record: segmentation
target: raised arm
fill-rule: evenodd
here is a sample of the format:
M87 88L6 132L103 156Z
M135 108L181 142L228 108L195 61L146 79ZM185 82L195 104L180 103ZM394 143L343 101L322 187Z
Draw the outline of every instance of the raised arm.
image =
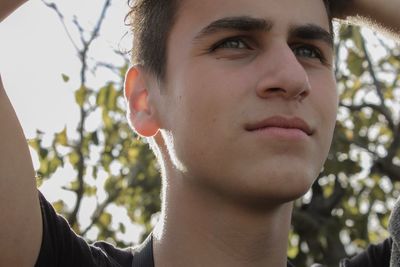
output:
M348 20L352 22L366 24L375 28L375 29L382 30L399 40L400 40L400 19L399 15L400 7L400 0L330 0L332 12L334 17Z
M19 122L5 91L0 76L0 266L32 266L34 265L39 252L42 234L42 225L40 209L35 181L35 175L26 140ZM12 0L0 0L0 16L2 20L15 9L24 1Z
M28 0L1 0L0 3L0 22L2 21L10 14L21 5Z

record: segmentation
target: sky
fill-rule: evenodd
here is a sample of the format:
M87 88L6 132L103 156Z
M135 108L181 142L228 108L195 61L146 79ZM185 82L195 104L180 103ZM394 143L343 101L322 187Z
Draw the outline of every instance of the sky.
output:
M5 87L24 129L25 133L28 138L34 137L37 128L47 132L61 130L65 124L75 124L78 115L78 111L70 108L74 101L73 88L78 86L78 80L72 80L67 83L63 82L61 74L66 74L72 77L78 77L77 72L80 66L77 55L60 22L54 11L48 8L40 0L31 0L0 24L0 70ZM113 49L118 49L122 44L121 40L128 28L124 26L123 18L127 10L126 1L117 0L113 3L108 14L99 40L96 44L95 51L91 56L106 62L113 62ZM80 22L89 29L94 25L104 1L94 0L83 0L55 1L65 16L66 20L76 42L80 41L71 20L75 13ZM100 83L109 77L96 78Z
M0 73L7 93L15 109L27 139L34 138L37 128L50 135L61 130L66 126L72 130L76 128L79 114L74 97L74 90L80 86L78 81L80 64L77 54L56 13L38 0L30 0L0 24ZM113 50L118 49L124 51L129 50L130 38L124 34L129 30L124 24L124 17L128 10L127 1L114 0L107 14L99 39L95 42L93 52L90 56L104 62L117 62L122 59L114 54ZM75 14L84 29L92 29L98 19L104 0L70 0L66 1L54 0L58 7L64 15L67 26L75 42L79 45L79 35L71 20ZM74 201L74 195L70 192L63 190L60 186L67 185L71 181L68 177L74 177L74 171L69 167L55 173L53 179L43 185L40 189L47 199L51 202L62 199L71 205ZM101 84L116 77L107 70L102 70L88 78L91 85ZM95 208L95 199L88 199L83 207L79 217L83 227L90 222L89 214L91 210ZM117 236L127 242L137 242L139 235L138 228L132 225L125 225L127 229L127 234ZM119 222L128 222L126 211L120 208L112 207L113 223L117 228ZM31 151L34 165L38 167L38 161L35 153ZM72 78L66 84L62 78L63 73ZM96 236L96 232L92 231L88 236L92 238Z

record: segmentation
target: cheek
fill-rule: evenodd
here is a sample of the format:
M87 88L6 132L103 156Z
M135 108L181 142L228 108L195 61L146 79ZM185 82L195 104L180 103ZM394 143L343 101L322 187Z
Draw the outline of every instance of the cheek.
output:
M320 80L316 80L316 84L311 88L314 88L312 100L314 103L314 108L313 112L318 116L316 121L318 126L319 131L319 135L320 144L323 149L324 154L328 153L333 136L334 128L336 123L336 119L338 106L338 96L336 86L336 82L332 76L327 77L323 77L322 76Z
M190 147L193 154L196 150L200 154L202 148L212 146L213 139L212 136L218 134L218 130L219 124L223 121L224 107L225 103L223 97L223 93L219 90L220 86L217 80L203 72L201 76L197 74L201 72L187 70L181 73L180 77L184 77L179 82L174 85L174 99L170 104L168 110L173 110L170 114L170 129L175 139L175 150L183 150L181 153L187 154ZM187 158L187 155L178 155L181 158ZM213 80L213 83L208 82ZM177 151L178 154L181 152Z
M223 71L219 68L201 68L200 64L191 64L192 68L180 73L180 77L185 77L175 84L176 96L176 100L171 107L174 111L174 118L171 122L173 134L175 138L174 147L177 157L187 169L194 168L203 162L210 166L214 162L220 162L220 157L236 140L231 127L239 127L239 114L243 108L244 95L249 93L248 85L242 75L237 75L231 72Z
M333 124L335 123L338 105L338 96L335 79L332 72L327 72L325 73L319 73L310 78L312 90L311 97L314 103L316 111L320 115L321 119L320 123L327 124Z
M212 123L216 121L219 123L230 123L230 120L241 106L241 104L248 94L251 93L250 86L247 77L243 72L225 67L211 66L219 63L218 62L196 62L191 64L192 68L187 70L184 75L185 79L181 87L182 94L185 98L183 102L188 103L187 109L197 115L197 119L206 123Z

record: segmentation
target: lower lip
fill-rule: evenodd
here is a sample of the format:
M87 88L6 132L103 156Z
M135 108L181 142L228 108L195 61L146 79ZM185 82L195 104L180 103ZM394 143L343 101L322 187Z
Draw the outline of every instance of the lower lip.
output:
M257 130L251 131L253 133L263 136L273 138L285 139L290 140L303 140L308 137L310 137L305 132L299 129L293 128L270 127L269 127L268 127Z

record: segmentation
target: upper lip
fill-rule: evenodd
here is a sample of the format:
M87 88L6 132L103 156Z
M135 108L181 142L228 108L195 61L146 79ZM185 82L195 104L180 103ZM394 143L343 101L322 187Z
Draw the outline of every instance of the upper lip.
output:
M290 118L282 116L274 116L270 117L254 123L250 123L245 125L245 129L248 131L253 131L261 129L270 127L274 127L292 129L297 129L301 130L307 134L308 135L312 135L313 131L311 127L302 119L298 117L290 117Z

